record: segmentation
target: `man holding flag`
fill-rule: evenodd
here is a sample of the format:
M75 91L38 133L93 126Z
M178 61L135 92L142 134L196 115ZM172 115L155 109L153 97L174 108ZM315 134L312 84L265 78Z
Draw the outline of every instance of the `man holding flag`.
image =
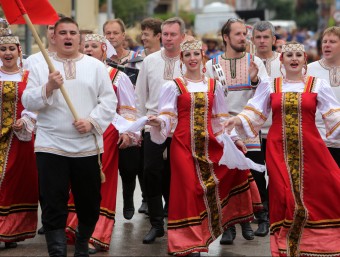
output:
M62 18L55 25L54 38L56 49L56 55L52 58L52 63L58 71L49 72L45 63L39 63L33 67L27 88L23 95L23 103L29 110L38 112L35 147L39 176L39 183L40 201L42 208L42 222L44 227L48 250L50 256L66 256L66 243L65 230L67 214L67 205L70 185L75 201L75 205L79 222L76 234L75 256L88 256L88 241L93 231L99 216L101 179L100 174L100 160L98 154L103 153L103 140L102 135L111 121L115 113L117 101L110 79L104 64L94 58L89 57L78 52L80 36L77 23L70 18ZM59 89L63 84L73 103L75 108L79 113L79 120L73 117Z

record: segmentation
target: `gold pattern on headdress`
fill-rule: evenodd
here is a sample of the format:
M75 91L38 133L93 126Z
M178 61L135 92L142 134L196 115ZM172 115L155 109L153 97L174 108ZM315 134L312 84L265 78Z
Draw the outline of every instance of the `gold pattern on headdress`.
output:
M183 51L196 50L201 50L202 48L202 41L195 40L193 41L187 41L181 44L180 46L182 53Z
M105 37L103 35L95 34L86 34L85 37L85 42L90 41L96 41L102 43L106 43Z
M286 44L282 45L282 53L285 52L294 52L301 51L305 52L305 50L304 45L300 44Z
M19 38L17 36L13 36L8 24L7 20L0 18L0 44L20 44Z

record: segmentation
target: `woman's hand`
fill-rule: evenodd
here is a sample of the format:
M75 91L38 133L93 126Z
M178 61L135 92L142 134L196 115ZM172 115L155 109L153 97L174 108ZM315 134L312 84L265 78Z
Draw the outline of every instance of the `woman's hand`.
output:
M16 132L21 130L23 128L23 124L24 124L22 119L18 119L12 126L14 131L16 131Z
M251 79L251 82L255 83L258 82L258 76L257 76L259 69L256 63L252 60L251 61L249 67L249 75Z
M157 116L151 115L147 117L149 118L148 119L146 124L152 126L156 127L160 127L161 125L161 118L160 120Z
M235 126L237 126L241 125L242 122L241 121L239 117L235 116L235 117L230 118L226 121L223 123L222 124L222 129L230 135L231 132Z
M121 149L124 149L128 147L130 144L130 138L128 134L124 133L120 135L117 143L120 146L117 148Z
M245 145L242 140L239 139L234 142L237 148L245 154L247 153L247 149Z

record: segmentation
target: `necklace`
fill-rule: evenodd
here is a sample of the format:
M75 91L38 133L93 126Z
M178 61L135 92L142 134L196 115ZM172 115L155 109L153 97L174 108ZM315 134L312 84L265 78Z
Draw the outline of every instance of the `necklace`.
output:
M20 70L19 67L17 70L13 71L7 71L2 68L4 67L0 67L1 72L2 72L9 75L15 74L21 71Z
M202 73L202 75L201 79L193 80L195 79L190 79L184 76L182 76L185 86L186 85L188 84L188 81L194 83L198 83L202 81L203 81L204 84L206 84L206 80L204 75Z
M286 83L305 83L305 77L302 78L298 80L290 80L285 78L282 80Z

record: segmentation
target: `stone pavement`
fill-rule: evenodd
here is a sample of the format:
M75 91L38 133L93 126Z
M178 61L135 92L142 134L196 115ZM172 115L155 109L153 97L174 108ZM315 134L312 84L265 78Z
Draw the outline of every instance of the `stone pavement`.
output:
M141 194L138 185L135 194L135 204L136 212L132 220L124 220L122 213L122 194L121 181L119 180L117 205L116 212L116 223L113 231L110 250L107 252L100 252L91 256L95 257L106 256L167 256L167 238L166 234L163 238L157 238L153 244L148 245L142 244L142 240L150 228L148 217L143 214L139 214L137 211L141 203ZM257 236L253 241L248 241L242 238L239 224L237 227L237 235L233 245L219 245L219 238L211 244L209 249L209 253L202 253L201 256L270 256L269 245L269 236L262 238ZM44 236L38 235L34 238L19 243L17 249L4 249L4 243L0 244L0 256L48 256ZM74 246L68 246L68 256L73 256ZM257 224L251 224L254 230L257 228ZM39 218L39 228L41 225Z

